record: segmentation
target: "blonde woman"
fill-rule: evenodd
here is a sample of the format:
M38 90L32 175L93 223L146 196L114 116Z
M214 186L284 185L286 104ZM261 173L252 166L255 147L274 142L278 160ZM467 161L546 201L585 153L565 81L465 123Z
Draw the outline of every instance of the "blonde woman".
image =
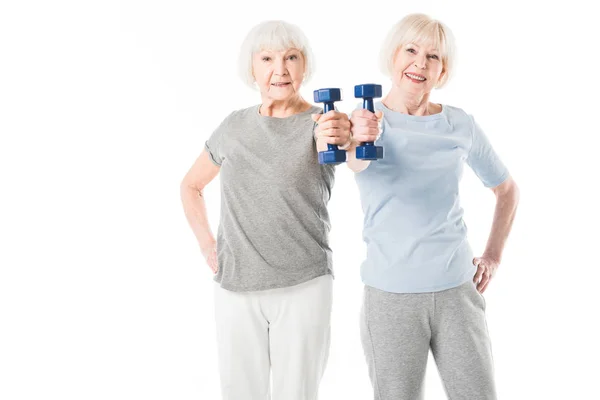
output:
M413 14L404 18L393 27L382 47L381 62L384 72L391 78L392 86L381 102L375 103L375 114L363 109L352 112L351 129L355 142L374 141L385 148L385 158L374 162L351 159L348 165L354 170L365 215L363 235L367 246L367 256L360 270L365 285L361 321L362 341L376 400L421 400L428 353L431 349L449 399L479 400L496 398L491 347L485 320L485 302L483 295L500 263L504 246L514 219L518 201L518 187L481 128L469 114L458 107L430 102L431 91L443 86L452 74L455 44L450 30L442 23L422 14ZM467 231L459 198L459 184L465 162L496 196L496 207L490 236L482 256L475 258L467 239Z

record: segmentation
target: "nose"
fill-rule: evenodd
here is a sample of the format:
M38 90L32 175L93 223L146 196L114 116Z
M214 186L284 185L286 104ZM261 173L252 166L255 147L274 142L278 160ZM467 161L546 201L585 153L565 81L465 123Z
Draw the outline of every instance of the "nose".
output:
M282 58L278 58L274 66L274 73L279 76L282 76L287 75L287 70L285 62L286 61Z
M426 67L426 63L427 61L425 56L420 56L415 59L415 67L419 69L425 69Z

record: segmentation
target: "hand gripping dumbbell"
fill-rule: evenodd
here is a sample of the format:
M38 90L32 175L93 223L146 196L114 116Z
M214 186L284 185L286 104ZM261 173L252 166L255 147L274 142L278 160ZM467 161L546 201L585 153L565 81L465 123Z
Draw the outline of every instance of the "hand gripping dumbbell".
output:
M382 86L375 84L363 84L361 85L356 85L354 89L354 94L355 98L363 98L363 108L375 113L373 99L382 97ZM374 145L374 142L365 142L356 147L356 158L364 160L375 160L383 158L383 147Z
M319 89L314 91L314 101L317 103L323 103L324 107L324 114L334 109L334 102L341 100L341 90L337 88L326 88L324 89ZM320 164L339 164L346 161L346 150L340 150L337 145L327 143L328 151L323 151L318 153L318 159Z

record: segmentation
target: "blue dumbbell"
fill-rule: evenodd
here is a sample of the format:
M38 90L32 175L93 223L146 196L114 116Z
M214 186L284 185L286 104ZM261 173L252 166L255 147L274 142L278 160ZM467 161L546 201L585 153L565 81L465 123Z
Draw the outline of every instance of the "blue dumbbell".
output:
M380 98L382 95L382 86L375 84L363 84L361 85L356 85L354 89L355 95L354 93L355 98L363 98L363 108L375 113L374 109L373 98ZM374 145L374 142L365 142L356 147L356 158L364 160L375 160L383 158L383 147Z
M319 89L314 91L314 101L317 103L324 103L324 114L334 109L334 102L342 100L341 90L337 88L326 88L324 89ZM346 151L340 149L335 145L327 143L328 151L323 151L318 153L318 159L320 164L339 164L346 161Z

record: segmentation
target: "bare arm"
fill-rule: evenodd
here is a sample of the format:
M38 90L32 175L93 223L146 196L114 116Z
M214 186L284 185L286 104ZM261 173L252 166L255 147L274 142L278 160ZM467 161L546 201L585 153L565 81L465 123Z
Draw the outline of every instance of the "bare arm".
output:
M346 149L346 156L347 158L346 163L349 168L354 172L359 172L367 168L371 161L367 160L362 160L356 159L356 154L355 149L360 143L354 140L353 139L351 146ZM328 143L324 137L318 137L316 146L318 152L327 151L328 149Z
M356 158L356 147L360 145L360 142L353 140L351 146L347 150L347 165L353 172L357 173L362 171L370 165L371 161L369 160L361 160Z
M501 184L491 189L494 193L496 197L496 204L493 222L484 254L500 263L505 244L512 227L516 212L519 200L519 190L517 185L513 179L510 177Z
M472 261L478 268L473 280L477 285L477 289L481 294L485 291L490 281L494 275L501 261L503 251L515 217L520 195L518 187L513 179L510 176L506 181L492 189L496 197L496 204L493 222L484 253L481 257L477 257Z
M207 151L204 149L182 181L180 187L181 198L186 218L197 240L202 252L213 272L216 272L216 241L209 225L203 191L206 186L219 174L220 167L215 165L211 160Z

